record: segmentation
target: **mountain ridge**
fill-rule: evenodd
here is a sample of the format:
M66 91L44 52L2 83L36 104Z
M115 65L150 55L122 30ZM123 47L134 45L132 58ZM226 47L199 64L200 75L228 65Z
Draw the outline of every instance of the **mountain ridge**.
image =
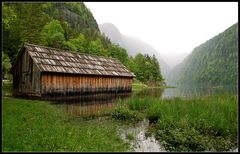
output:
M161 71L165 79L170 69L170 68L166 62L163 59L158 51L157 51L150 45L143 41L138 38L134 38L134 37L122 34L121 33L120 31L114 24L110 23L106 23L98 25L101 33L102 33L110 39L112 43L117 44L122 47L125 48L130 56L135 56L137 53L148 54L152 56L154 54L159 62Z
M221 33L206 41L200 45L194 48L190 55L185 58L180 64L173 68L168 77L168 82L181 83L199 83L222 84L235 84L239 81L237 81L238 72L237 74L238 67L237 69L238 51L238 23L234 24Z

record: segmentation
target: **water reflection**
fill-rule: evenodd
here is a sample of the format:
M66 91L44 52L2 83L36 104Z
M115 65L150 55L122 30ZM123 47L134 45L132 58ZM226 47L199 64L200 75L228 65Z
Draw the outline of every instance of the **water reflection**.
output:
M165 88L162 94L162 99L177 97L186 98L191 98L198 97L207 96L215 94L232 94L236 95L238 90L237 85L229 85L215 86L207 84L197 84L193 85L175 85L176 88Z
M70 115L75 116L90 115L97 114L100 112L106 112L111 111L114 107L116 103L118 98L125 99L129 97L140 98L149 97L162 99L166 99L175 97L188 98L198 97L215 94L237 94L237 86L213 86L205 84L199 84L197 85L176 85L175 84L176 88L146 88L140 91L135 91L131 93L106 93L92 94L88 94L76 96L65 96L63 97L59 96L55 96L53 103L57 105Z
M114 108L115 103L113 103L117 101L117 99L124 99L130 96L132 94L130 93L100 93L96 94L90 94L75 96L61 97L55 98L55 100L51 103L56 105L60 108L66 112L70 115L77 117L77 116L90 115L94 115L99 113L99 112L103 113L105 112L106 113L112 109Z

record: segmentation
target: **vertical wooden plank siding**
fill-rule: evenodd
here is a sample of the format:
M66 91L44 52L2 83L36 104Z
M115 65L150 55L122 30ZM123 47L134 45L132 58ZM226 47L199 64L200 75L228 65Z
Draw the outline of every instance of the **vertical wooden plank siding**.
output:
M47 73L42 75L42 81L41 79L42 89L43 94L44 93L59 92L64 92L68 91L73 92L101 92L118 91L122 91L122 92L131 90L132 82L132 78L122 77L101 76L87 76L81 75L61 74L53 74Z
M13 70L13 83L14 89L13 91L15 96L19 95L36 96L40 96L41 92L40 90L41 82L41 73L40 71L29 55L27 51L23 51L21 57L21 58L16 61L15 67Z

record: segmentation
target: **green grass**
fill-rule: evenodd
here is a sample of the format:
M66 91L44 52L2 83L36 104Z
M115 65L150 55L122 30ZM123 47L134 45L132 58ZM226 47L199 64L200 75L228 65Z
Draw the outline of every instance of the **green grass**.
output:
M151 98L145 98L139 99L133 98L129 98L127 101L128 108L132 110L135 110L140 111L144 110L150 106L151 102Z
M130 110L127 108L123 106L118 106L120 107L114 107L116 108L112 111L111 116L114 119L123 121L128 122L135 123L140 121L143 120L143 116L138 112Z
M156 98L147 97L143 98L130 98L124 101L120 99L117 106L112 112L108 113L108 117L104 119L100 115L88 118L74 118L67 115L55 106L45 101L37 101L11 98L11 92L12 88L11 83L3 83L3 101L2 105L3 125L3 142L2 147L3 151L77 151L81 152L88 151L125 151L130 147L120 137L117 133L117 128L122 125L124 121L129 124L141 121L145 116L152 124L147 133L153 133L167 151L226 151L237 146L238 111L237 96L225 95L218 95L192 99L188 100L183 100L179 98L175 98L163 100ZM129 140L133 139L130 133L127 137Z
M166 86L168 85L164 86L165 85L161 86L150 86L143 83L135 79L134 78L132 85L132 90L134 91L138 91L142 90L146 88L177 88L174 86Z
M176 86L169 86L165 85L167 86L161 86L161 88L176 88Z
M172 151L226 151L237 146L237 130L238 126L237 119L238 115L237 102L237 96L223 95L217 95L202 98L198 98L189 100L183 100L179 98L175 98L167 100L161 100L153 98L146 98L142 99L138 98L132 98L127 101L129 109L145 113L145 117L149 119L153 126L150 131L156 136L165 147L165 149Z
M12 97L4 97L2 105L3 127L3 140L2 147L3 151L80 151L78 152L87 151L91 152L94 151L126 151L128 148L127 144L119 137L116 131L118 124L114 121L110 119L106 119L102 120L98 119L89 120L85 120L81 118L73 118L66 115L60 109L55 106L43 101L38 101L10 98Z
M142 83L142 82L139 81L134 79L132 85L132 89L133 91L137 91L141 90L148 87L147 86L147 85Z
M126 139L131 140L129 141L135 140L134 134L130 133L129 132L126 136Z

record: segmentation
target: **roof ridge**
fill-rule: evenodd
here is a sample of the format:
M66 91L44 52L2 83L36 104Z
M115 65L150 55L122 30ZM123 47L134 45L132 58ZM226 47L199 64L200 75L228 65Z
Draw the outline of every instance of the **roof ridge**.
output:
M50 47L39 45L33 44L26 42L25 41L24 46L27 45L35 46L39 47L43 47L44 48L57 50L61 52L69 52L73 54L87 55L95 57L106 58L113 59L111 60L116 60L120 62L117 58L109 57L100 56L92 54L86 53L80 53L76 51L69 50L65 50L57 48Z
M27 51L30 56L36 64L41 71L46 72L54 72L69 73L80 74L103 75L133 77L135 76L131 71L126 68L118 59L100 56L90 55L92 54L76 53L71 51L69 52L65 50L49 47L41 46L33 44L28 43L24 43L23 47L21 48L26 48ZM72 56L71 56L67 54L72 54ZM53 57L50 55L53 54ZM31 50L27 49L31 48Z
M63 67L73 68L86 69L94 70L103 71L117 71L115 70L101 70L94 68L95 69L91 68L87 68L85 67L81 68L74 66L65 66ZM122 69L125 71L117 70L119 72L128 73L130 73L124 70L126 69ZM40 64L43 65L56 66L62 66L60 65L56 65L44 64Z

